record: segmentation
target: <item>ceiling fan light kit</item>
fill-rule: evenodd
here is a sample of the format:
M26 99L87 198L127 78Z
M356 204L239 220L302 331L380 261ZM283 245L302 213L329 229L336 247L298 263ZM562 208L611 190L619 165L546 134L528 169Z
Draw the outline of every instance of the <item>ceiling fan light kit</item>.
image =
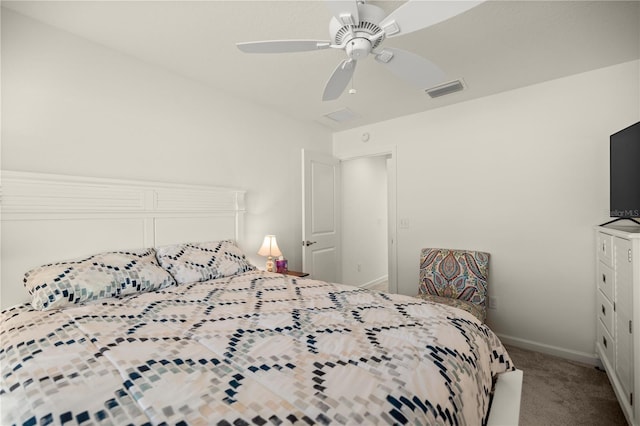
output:
M378 49L386 38L398 36L422 29L453 17L478 5L484 1L469 1L435 2L416 0L410 0L385 17L385 13L380 7L355 0L341 1L327 0L327 4L333 14L329 24L330 41L316 40L277 40L237 43L237 47L242 51L248 53L283 53L321 50L329 48L343 50L347 57L334 70L326 84L322 97L323 101L336 100L344 92L355 71L357 61L364 59L372 53L376 61L393 74L422 90L445 81L445 73L434 63L418 55L396 48Z

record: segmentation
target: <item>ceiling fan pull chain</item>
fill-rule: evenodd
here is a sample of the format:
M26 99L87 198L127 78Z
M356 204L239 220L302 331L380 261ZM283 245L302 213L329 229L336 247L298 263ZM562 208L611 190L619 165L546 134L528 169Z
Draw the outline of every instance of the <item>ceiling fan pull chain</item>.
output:
M354 73L351 78L351 88L348 93L353 95L357 93L357 91L354 86L355 86L354 79L355 81L355 73Z

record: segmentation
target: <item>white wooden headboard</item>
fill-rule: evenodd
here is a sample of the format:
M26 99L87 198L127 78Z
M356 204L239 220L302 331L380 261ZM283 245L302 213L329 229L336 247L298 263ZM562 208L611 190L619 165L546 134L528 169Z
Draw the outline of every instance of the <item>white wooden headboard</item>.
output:
M0 306L4 308L30 300L22 281L25 272L40 265L89 255L105 251L155 247L173 243L232 239L240 243L243 237L244 205L245 191L218 187L79 177L8 171L2 171L0 184L1 190L1 259Z

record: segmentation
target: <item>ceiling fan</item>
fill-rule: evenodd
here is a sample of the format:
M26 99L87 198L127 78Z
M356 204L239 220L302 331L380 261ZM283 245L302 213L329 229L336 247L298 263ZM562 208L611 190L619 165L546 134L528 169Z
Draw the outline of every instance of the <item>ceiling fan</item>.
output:
M333 15L329 23L330 41L316 40L275 40L237 43L237 47L242 51L248 53L283 53L321 50L330 48L344 50L347 57L336 68L326 84L322 98L325 101L337 99L344 91L353 75L358 61L365 58L370 54L374 55L376 61L398 77L420 88L427 88L444 81L446 74L433 62L413 53L395 48L381 46L385 39L410 33L433 25L462 13L482 3L485 0L469 1L452 0L446 1L410 0L385 17L385 13L380 7L360 1L352 0L326 0Z

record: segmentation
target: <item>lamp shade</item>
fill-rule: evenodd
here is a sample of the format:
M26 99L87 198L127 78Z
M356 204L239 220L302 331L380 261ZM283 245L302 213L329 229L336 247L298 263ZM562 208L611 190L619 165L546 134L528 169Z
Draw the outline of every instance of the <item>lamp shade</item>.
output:
M278 246L275 235L267 235L264 239L263 243L258 252L258 254L262 256L273 257L277 257L283 255Z

